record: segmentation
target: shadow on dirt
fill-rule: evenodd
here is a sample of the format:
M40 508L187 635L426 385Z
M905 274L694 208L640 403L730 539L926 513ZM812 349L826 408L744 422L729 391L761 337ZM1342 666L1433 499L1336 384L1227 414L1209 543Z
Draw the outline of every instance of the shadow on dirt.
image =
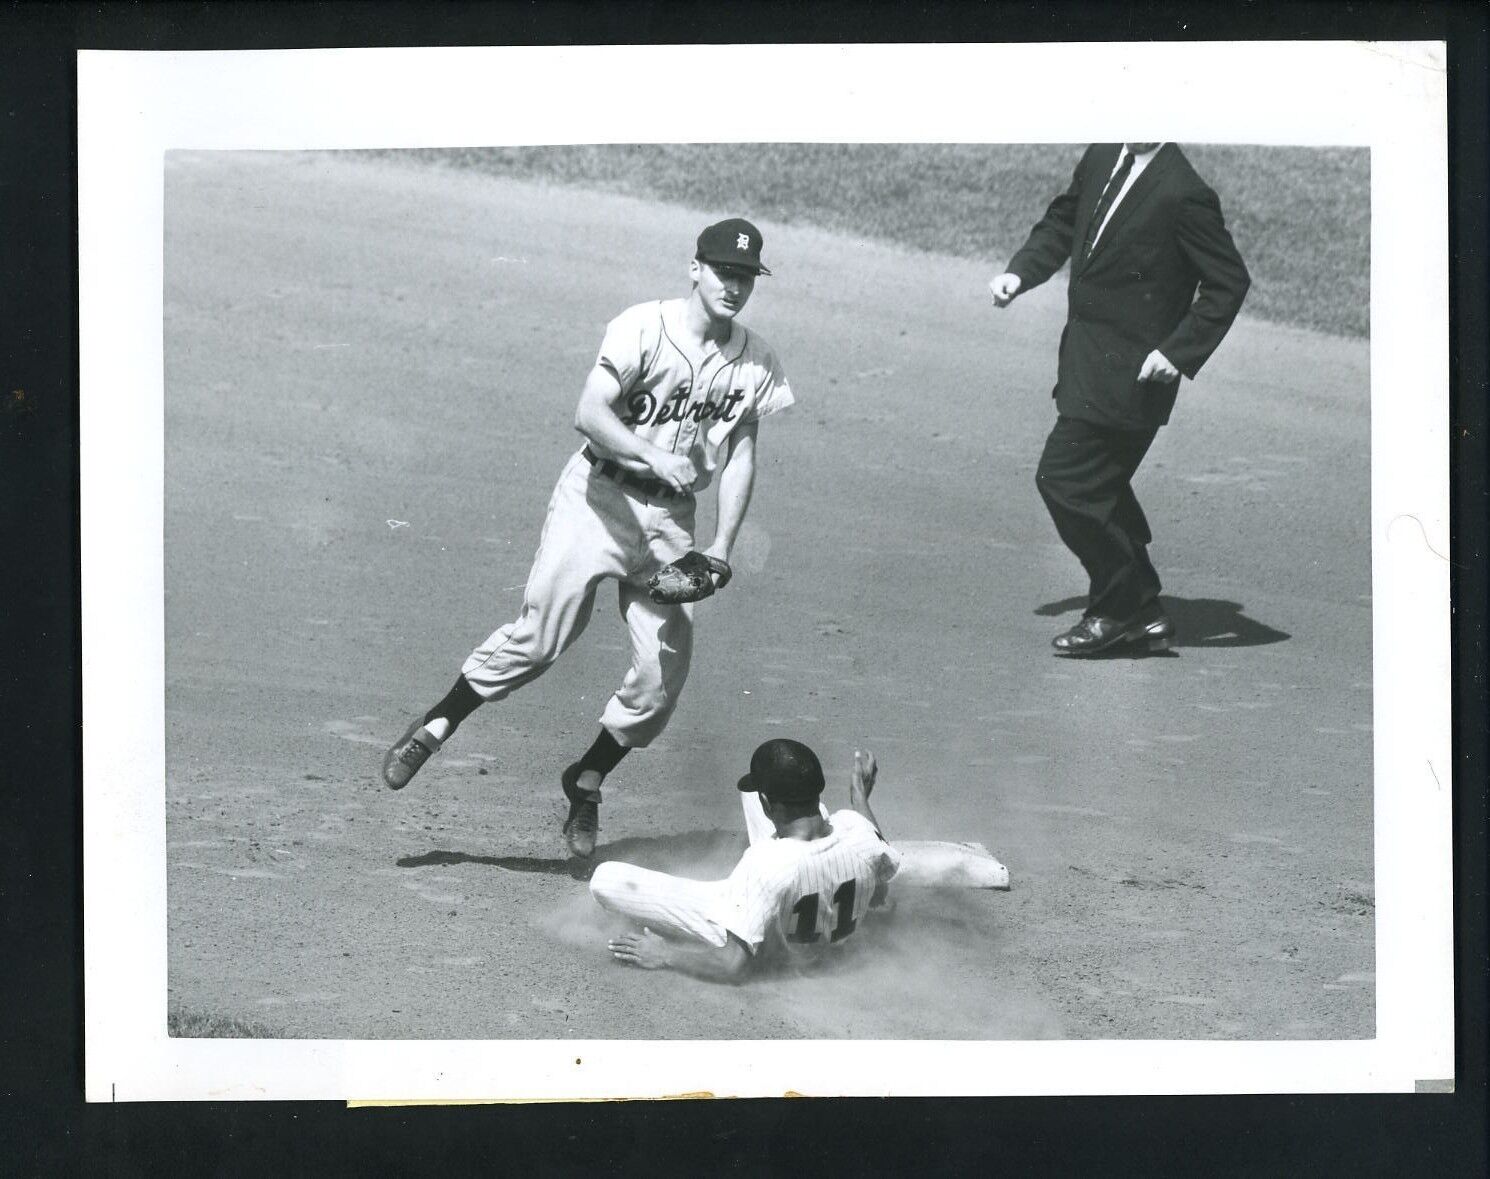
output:
M1286 641L1291 635L1245 615L1239 603L1216 599L1187 599L1162 595L1159 602L1173 622L1175 629L1172 647L1218 648L1260 646ZM1071 597L1037 607L1034 611L1037 616L1052 617L1081 610L1088 600L1084 597ZM1132 657L1133 653L1119 650L1118 657Z
M422 854L402 857L395 861L398 867L415 868L440 865L477 864L501 868L505 870L566 876L577 879L588 879L591 866L589 862L572 857L567 859L520 856L495 856L448 850L433 850Z
M748 843L743 832L710 829L658 836L624 838L597 848L596 862L620 860L646 868L705 878L724 878L733 869Z
M745 847L744 835L716 829L653 837L631 837L600 845L593 860L570 857L497 856L442 849L401 857L395 863L404 868L474 864L496 867L509 871L565 876L580 880L587 880L596 864L611 860L618 860L659 871L668 871L701 879L722 878L730 872Z

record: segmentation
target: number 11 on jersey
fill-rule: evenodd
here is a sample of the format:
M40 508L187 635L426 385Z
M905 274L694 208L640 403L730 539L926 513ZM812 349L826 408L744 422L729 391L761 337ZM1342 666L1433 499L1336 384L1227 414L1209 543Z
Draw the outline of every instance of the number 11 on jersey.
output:
M820 893L811 893L800 898L791 910L796 919L789 936L791 941L803 944L813 944L820 941L823 932L819 915ZM832 897L832 912L833 920L830 941L837 942L853 933L857 923L853 915L857 881L849 879L838 886Z

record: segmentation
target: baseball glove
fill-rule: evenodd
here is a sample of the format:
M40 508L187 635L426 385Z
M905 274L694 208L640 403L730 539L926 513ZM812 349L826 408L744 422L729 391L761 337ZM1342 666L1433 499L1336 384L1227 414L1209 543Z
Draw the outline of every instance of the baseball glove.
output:
M684 556L663 566L648 582L649 595L653 601L662 604L679 604L703 600L729 583L732 569L727 562L690 549Z

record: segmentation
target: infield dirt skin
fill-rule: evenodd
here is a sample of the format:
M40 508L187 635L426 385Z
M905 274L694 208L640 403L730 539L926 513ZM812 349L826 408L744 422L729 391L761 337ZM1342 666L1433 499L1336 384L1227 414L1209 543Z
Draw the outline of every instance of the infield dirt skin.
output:
M844 805L852 749L872 748L883 767L874 806L890 837L982 841L1011 869L1009 893L901 890L894 914L857 934L824 970L757 977L738 989L618 966L604 950L613 922L596 907L561 841L559 771L585 748L628 660L612 587L603 587L588 631L543 679L478 713L403 792L382 787L381 753L452 681L469 649L516 613L554 479L579 442L571 417L606 321L632 302L685 294L693 237L706 221L750 210L692 210L444 170L320 154L172 153L165 163L165 598L169 1000L173 1009L250 1020L285 1038L1349 1038L1374 1034L1368 345L1242 319L1179 404L1137 479L1179 641L1167 656L1063 662L1047 644L1079 615L1084 574L1056 537L1034 487L1064 309L1064 276L999 313L988 304L988 266L763 222L769 266L742 318L779 352L799 404L761 425L757 487L729 589L699 606L692 678L664 738L629 757L606 783L599 854L704 877L725 874L745 844L734 783L760 740L787 734L813 745L830 771L830 807ZM713 535L711 491L699 536Z

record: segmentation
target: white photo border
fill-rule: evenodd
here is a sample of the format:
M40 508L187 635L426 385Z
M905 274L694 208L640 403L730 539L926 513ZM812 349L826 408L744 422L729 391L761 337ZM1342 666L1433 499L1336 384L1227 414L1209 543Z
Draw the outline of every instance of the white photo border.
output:
M1446 55L1443 42L1194 42L1180 43L569 47L78 53L86 1082L88 1101L177 1099L538 1100L678 1095L971 1095L1400 1092L1454 1076L1449 560L1449 390ZM1377 1036L1373 1040L1328 1042L412 1041L191 1040L167 1037L164 754L162 229L163 153L176 149L264 149L724 141L1072 143L1123 139L1135 124L1164 139L1209 143L1369 146L1371 157L1371 395ZM645 88L613 87L614 77L676 77L683 69L772 79L721 124L717 109L657 102Z

